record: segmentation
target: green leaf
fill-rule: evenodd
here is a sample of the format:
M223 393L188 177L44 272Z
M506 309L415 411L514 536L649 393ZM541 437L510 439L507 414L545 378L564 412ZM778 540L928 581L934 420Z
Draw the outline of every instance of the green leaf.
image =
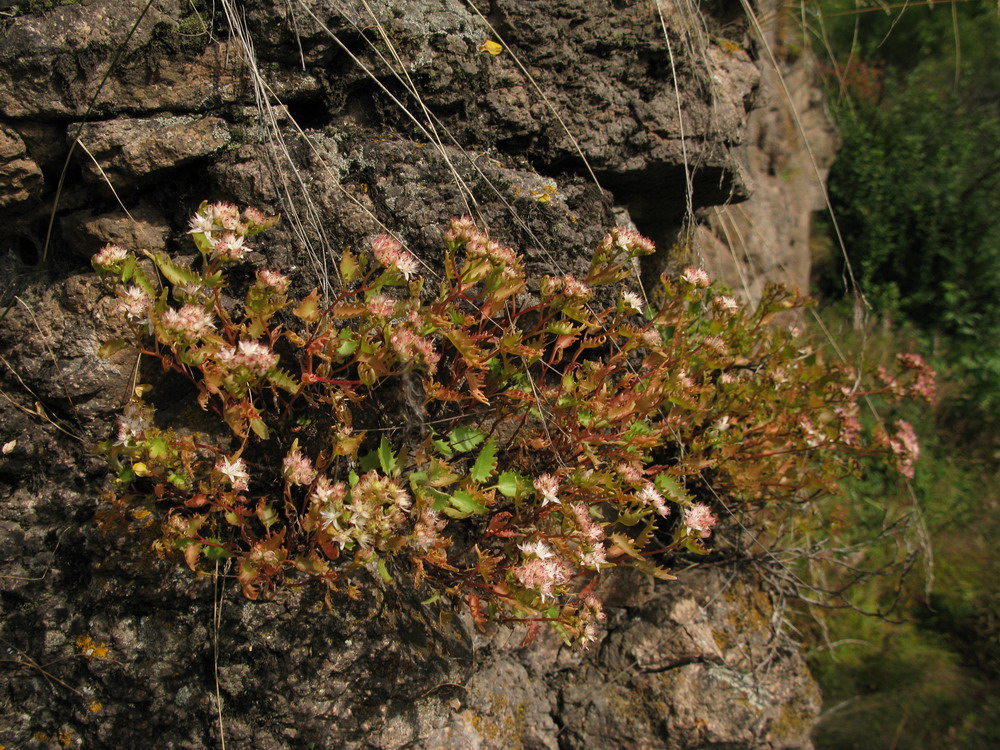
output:
M476 428L470 426L460 425L451 431L448 436L451 445L457 452L467 452L472 450L485 440L485 434Z
M222 559L235 556L222 546L214 546L211 544L205 544L203 547L203 554L208 559ZM222 540L217 538L209 538L204 541L213 543L216 545L223 545Z
M444 508L444 512L448 515L454 518L465 518L471 515L484 514L487 510L486 506L473 494L464 490L457 490L449 500L451 507Z
M389 475L394 474L397 469L397 462L391 446L387 438L382 436L378 450L378 462L384 474Z
M425 487L420 489L420 494L425 497L429 497L433 499L432 510L439 512L443 510L448 505L451 498L445 493L430 487Z
M348 357L356 351L359 345L358 340L350 337L353 336L353 332L349 332L346 336L343 332L340 337L344 340L337 349L336 354L341 357Z
M278 514L270 504L260 504L257 509L256 514L258 518L265 527L265 528L270 529L274 524L278 522Z
M498 448L496 441L491 438L485 444L470 471L469 475L472 480L478 483L486 482L496 469L497 463L496 455Z
M99 358L105 359L109 358L119 351L130 346L128 342L120 338L115 338L107 341L99 347L97 354Z
M350 251L345 249L340 262L340 267L342 278L345 283L351 283L360 277L360 268L356 257Z
M693 500L681 486L671 477L664 473L660 473L655 477L654 484L659 492L669 499L681 505L688 506L692 504Z
M267 375L267 380L277 387L293 395L298 393L300 385L299 381L291 374L279 368L273 368Z
M265 423L260 418L254 418L250 420L250 426L254 433L262 440L269 440L269 432Z
M200 276L189 269L174 263L166 254L161 252L153 253L149 251L143 251L147 256L153 260L162 274L172 285L179 286L190 284L200 284L202 280Z
M505 497L512 498L517 496L520 488L524 481L522 477L515 473L510 471L504 471L499 475L496 487Z
M148 454L150 458L163 458L167 456L169 451L169 445L167 439L162 436L157 436L147 441Z
M318 290L314 288L307 297L303 299L297 307L293 309L293 313L305 322L310 323L317 321L321 316L319 295Z
M375 449L362 456L358 459L359 465L363 472L367 472L380 468L379 450Z
M439 452L447 458L451 458L454 454L454 452L449 444L445 440L435 439L432 442Z

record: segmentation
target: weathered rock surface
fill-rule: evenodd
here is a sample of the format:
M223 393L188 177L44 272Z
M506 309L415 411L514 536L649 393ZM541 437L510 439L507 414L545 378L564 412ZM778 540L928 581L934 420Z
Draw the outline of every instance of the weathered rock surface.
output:
M578 0L496 1L487 8L456 0L397 0L343 5L315 0L194 3L178 0L84 0L5 19L0 36L0 203L7 227L0 240L3 306L0 418L0 644L0 744L22 748L63 741L85 747L214 747L257 748L350 748L805 747L818 698L801 659L777 627L767 595L742 571L717 568L692 571L671 584L621 578L608 584L609 629L588 653L570 653L551 636L520 650L518 633L473 634L460 617L442 626L435 611L373 581L361 601L322 602L308 588L265 603L244 601L224 568L217 579L197 579L154 558L149 538L124 535L100 500L107 469L87 448L112 433L114 414L133 388L135 357L126 350L102 360L95 350L117 332L116 304L91 273L87 257L108 242L188 254L187 216L203 200L226 199L283 212L283 224L256 243L247 264L282 266L302 288L335 285L338 253L386 229L397 234L434 274L446 220L466 212L526 254L532 274L585 271L592 247L623 208L655 239L671 241L687 210L742 200L751 191L746 163L777 175L788 173L781 146L746 157L746 137L781 128L781 114L747 125L760 77L744 28L722 3L704 20L687 4ZM496 57L479 49L489 39L505 48Z
M756 301L767 282L780 282L807 292L810 279L809 243L814 216L826 209L825 182L839 142L837 133L827 111L814 58L808 54L786 59L782 51L796 40L779 10L779 0L759 2L766 40L775 54L780 67L762 66L761 104L748 118L747 143L748 167L755 187L753 195L743 203L705 209L706 222L694 239L708 271L724 280L747 300Z
M224 119L213 117L160 117L151 119L120 119L86 124L79 129L78 140L85 148L78 149L78 158L89 182L100 186L106 182L116 191L134 187L146 180L162 177L163 172L189 165L224 149L232 140Z
M26 146L18 133L8 127L0 126L0 189L0 210L12 205L23 203L39 195L44 180L40 169L36 163L28 157Z

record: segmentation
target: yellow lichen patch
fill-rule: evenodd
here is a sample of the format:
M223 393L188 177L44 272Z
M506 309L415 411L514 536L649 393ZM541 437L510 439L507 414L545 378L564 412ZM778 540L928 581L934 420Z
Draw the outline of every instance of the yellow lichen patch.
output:
M101 703L97 701L92 701L88 704L88 708L91 712L96 713L100 711L103 707Z
M76 638L76 645L82 655L89 659L102 659L107 658L109 650L105 642L99 644L94 641L90 635L81 635Z

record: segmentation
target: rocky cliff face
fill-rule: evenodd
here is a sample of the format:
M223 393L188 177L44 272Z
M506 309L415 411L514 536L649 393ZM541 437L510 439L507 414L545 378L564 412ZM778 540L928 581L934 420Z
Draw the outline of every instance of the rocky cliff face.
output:
M3 602L0 743L9 746L174 747L337 748L805 747L819 698L795 648L783 638L769 597L741 570L703 567L665 585L619 575L607 581L608 629L587 653L572 653L551 639L521 650L518 633L472 633L461 616L442 623L403 592L373 585L362 600L325 603L306 589L266 602L246 602L230 578L199 579L154 559L148 544L103 522L100 498L106 470L87 445L107 436L133 381L134 355L98 358L96 348L115 331L113 307L86 259L106 242L187 254L186 218L203 199L223 199L283 212L285 220L252 255L251 264L290 268L298 284L335 287L337 254L388 228L431 265L440 254L440 233L450 216L470 213L500 239L524 251L535 273L580 271L605 228L630 216L644 232L669 246L688 212L745 200L751 193L750 168L767 175L756 183L781 196L785 154L759 135L788 125L773 109L751 115L761 77L738 5L584 0L493 1L489 6L456 0L324 1L82 0L0 3L0 214L5 224L0 253L4 271L0 427L0 590ZM480 50L486 40L502 45L500 55ZM751 260L753 289L765 264ZM814 206L788 203L796 218Z

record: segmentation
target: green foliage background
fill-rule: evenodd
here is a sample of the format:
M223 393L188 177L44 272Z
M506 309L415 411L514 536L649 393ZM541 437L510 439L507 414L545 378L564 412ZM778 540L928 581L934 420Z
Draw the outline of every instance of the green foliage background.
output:
M924 519L933 566L926 575L911 577L895 623L851 612L815 613L815 638L826 645L813 650L812 663L824 689L825 711L814 739L819 748L990 748L1000 746L1000 597L996 592L1000 563L993 539L999 530L998 507L1000 372L1000 72L1000 18L995 2L909 4L885 11L872 4L834 1L816 5L812 38L828 61L831 108L844 140L829 180L829 193L857 284L873 307L872 321L861 331L851 323L851 304L836 302L852 290L846 265L838 250L817 261L819 291L828 303L825 315L839 345L867 351L872 360L917 344L942 375L942 400L937 409L908 414L922 440L923 456L911 487L900 486L874 470L852 485L843 502L850 505L887 503L909 494ZM896 594L888 580L858 591L857 605L875 609ZM830 224L828 244L835 247Z

